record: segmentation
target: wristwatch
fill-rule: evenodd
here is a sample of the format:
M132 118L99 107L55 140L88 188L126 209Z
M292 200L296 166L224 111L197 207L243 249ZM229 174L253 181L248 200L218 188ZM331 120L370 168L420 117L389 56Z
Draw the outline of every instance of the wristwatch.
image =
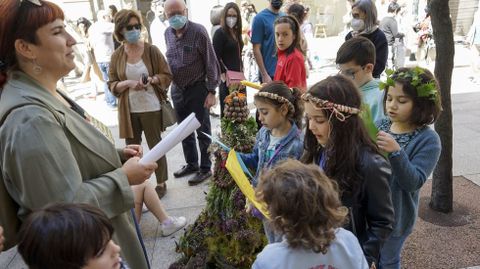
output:
M210 93L214 95L216 94L216 90L214 89L212 90L208 90L208 93Z

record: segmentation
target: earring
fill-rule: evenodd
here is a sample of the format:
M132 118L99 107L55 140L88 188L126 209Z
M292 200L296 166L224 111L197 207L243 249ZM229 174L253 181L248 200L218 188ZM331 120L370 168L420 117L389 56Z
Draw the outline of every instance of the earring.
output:
M37 64L36 59L31 60L33 61L33 72L37 75L41 74L42 72L42 68L41 66Z

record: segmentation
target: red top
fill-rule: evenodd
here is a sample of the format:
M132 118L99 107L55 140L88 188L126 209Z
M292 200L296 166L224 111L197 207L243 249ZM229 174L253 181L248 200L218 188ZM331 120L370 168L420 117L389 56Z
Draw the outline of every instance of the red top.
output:
M274 77L275 81L279 80L285 82L287 86L291 88L296 87L302 90L302 92L305 92L307 87L306 76L306 72L304 58L302 54L299 50L295 48L291 54L287 55L286 51L282 51L278 50L278 57L276 69Z

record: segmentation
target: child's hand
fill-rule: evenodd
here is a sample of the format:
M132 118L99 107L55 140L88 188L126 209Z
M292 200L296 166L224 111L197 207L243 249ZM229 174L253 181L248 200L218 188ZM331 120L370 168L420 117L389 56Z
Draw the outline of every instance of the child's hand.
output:
M247 200L245 206L245 211L249 214L250 214L253 208L253 206L247 198Z
M388 153L394 152L400 150L400 146L399 145L393 137L389 134L383 131L379 131L377 135L377 144L380 150L384 151Z

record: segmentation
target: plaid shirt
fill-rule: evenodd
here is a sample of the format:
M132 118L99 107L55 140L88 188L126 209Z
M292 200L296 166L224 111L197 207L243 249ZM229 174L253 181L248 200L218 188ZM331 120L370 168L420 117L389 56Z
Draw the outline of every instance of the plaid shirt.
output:
M220 79L219 75L220 71L216 55L206 29L202 25L189 21L185 26L185 31L181 37L176 37L175 30L169 26L165 32L165 36L167 47L166 57L173 75L173 81L179 88L183 89L200 81L206 81L206 86L208 90L215 90L219 83Z

